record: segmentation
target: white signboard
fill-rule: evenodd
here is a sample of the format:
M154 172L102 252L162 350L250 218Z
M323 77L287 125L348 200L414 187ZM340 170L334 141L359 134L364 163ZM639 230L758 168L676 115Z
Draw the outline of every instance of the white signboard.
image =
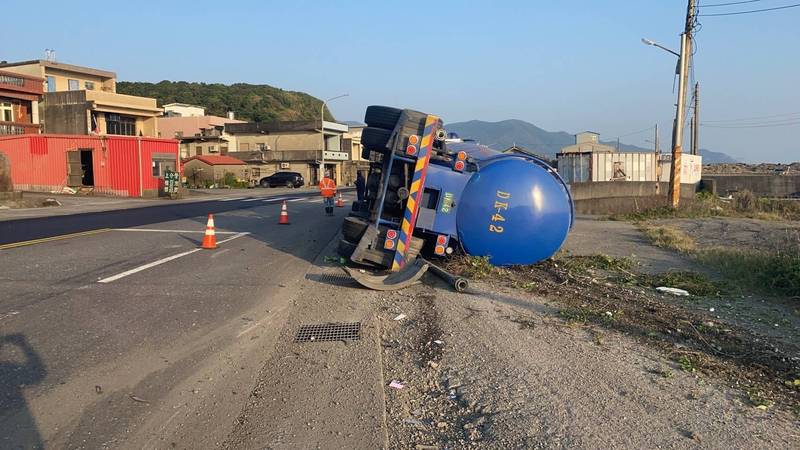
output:
M324 156L326 160L337 160L344 161L349 159L349 154L345 152L328 151L324 151Z

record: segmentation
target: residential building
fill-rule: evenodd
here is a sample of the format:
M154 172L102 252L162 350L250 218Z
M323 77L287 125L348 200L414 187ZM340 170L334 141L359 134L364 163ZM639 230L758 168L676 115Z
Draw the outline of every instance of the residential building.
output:
M183 161L183 175L190 187L204 187L214 184L221 185L225 183L226 173L236 181L249 181L248 165L244 162L235 158L229 156L215 155L204 155L202 156L194 156Z
M43 101L40 106L40 121L43 133L54 134L99 135L158 136L156 118L162 113L162 109L157 107L155 99L121 94L116 93L116 73L108 71L66 64L48 60L33 60L0 64L0 70L41 78L44 82L44 92Z
M40 130L39 119L39 106L43 93L43 78L0 70L0 135L38 134Z
M229 150L228 154L249 163L251 170L250 175L254 179L270 175L278 171L291 171L300 173L309 185L317 184L321 178L320 166L324 151L325 168L334 178L338 184L342 184L343 162L350 160L350 153L342 149L342 136L349 130L347 125L334 122L324 121L325 138L323 143L320 128L320 121L311 120L307 121L291 121L256 123L230 123L225 125L225 132L230 136L231 148L237 148L236 153Z
M67 136L31 135L0 136L0 151L9 159L13 184L16 189L28 191L59 192L68 188L107 195L127 197L155 197L163 193L165 171L170 170L179 170L178 143L174 140L139 137L115 136Z
M201 106L182 103L171 103L163 105L164 115L168 117L202 117L206 115L206 108Z
M158 128L160 137L178 139L180 143L181 158L188 158L192 156L212 155L217 154L226 155L230 149L236 151L236 148L231 148L230 137L225 131L225 125L231 123L246 123L242 121L216 116L167 116L158 118Z
M599 143L599 134L591 131L585 131L575 135L575 144L561 148L561 153L608 153L616 151L613 147Z
M357 171L361 171L366 178L369 167L369 155L364 155L364 148L361 142L361 135L366 125L349 125L347 132L342 135L342 151L349 154L349 160L343 163L342 172L342 178L341 182L345 185L353 185L355 182Z

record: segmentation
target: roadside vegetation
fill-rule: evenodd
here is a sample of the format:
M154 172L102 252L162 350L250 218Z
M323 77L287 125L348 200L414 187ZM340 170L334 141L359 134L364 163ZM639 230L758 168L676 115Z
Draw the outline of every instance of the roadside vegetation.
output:
M639 222L658 219L679 218L728 217L741 217L765 220L800 220L800 201L780 199L757 198L749 189L732 194L730 198L720 198L710 193L704 191L699 193L692 199L683 199L679 208L675 209L669 206L662 206L631 213L610 215L608 219L613 220Z

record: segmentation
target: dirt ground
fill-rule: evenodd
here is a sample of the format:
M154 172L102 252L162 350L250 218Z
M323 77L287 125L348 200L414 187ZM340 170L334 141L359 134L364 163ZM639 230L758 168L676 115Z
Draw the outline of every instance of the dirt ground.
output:
M772 252L777 251L785 252L789 251L800 252L800 223L793 221L770 221L742 218L714 217L716 218L692 219L670 219L658 221L660 225L670 226L681 230L689 234L702 247L721 247L742 249L746 250L755 249Z
M779 340L737 324L733 299L703 299L696 297L689 300L655 294L652 288L618 282L599 269L576 278L556 263L547 263L530 272L516 269L474 284L472 295L452 293L446 285L420 286L391 295L382 302L378 314L386 320L382 335L384 378L402 383L401 390L385 385L389 448L687 448L794 448L800 436L800 422L792 407L797 405L798 389L781 384L800 373L800 343L793 331ZM565 248L572 254L608 254L634 260L632 271L648 273L699 269L694 262L672 252L651 246L633 224L580 219ZM402 313L408 316L399 322L390 319Z

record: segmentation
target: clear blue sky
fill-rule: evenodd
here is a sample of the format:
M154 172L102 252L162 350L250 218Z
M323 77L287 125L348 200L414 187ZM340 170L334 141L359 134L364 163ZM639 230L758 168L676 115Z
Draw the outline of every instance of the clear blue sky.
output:
M550 131L596 130L606 140L659 123L662 129L662 149L668 147L674 105L673 82L674 56L639 42L644 36L677 50L685 7L685 0L616 0L387 2L379 1L194 1L119 3L102 7L95 2L36 1L35 25L31 20L31 1L4 2L4 27L0 58L10 61L43 57L45 48L56 48L58 61L117 71L120 80L142 81L177 80L231 83L244 82L268 84L325 98L346 92L351 96L334 102L330 107L339 120L361 120L367 104L387 104L438 113L445 121L523 119ZM737 16L701 18L694 75L701 84L701 120L721 120L800 113L800 7L780 11ZM786 161L800 160L800 125L769 128L703 128L701 146L747 160ZM763 0L751 4L704 10L708 13L795 4L794 0ZM645 133L624 137L622 141L647 146ZM701 3L720 3L728 0L709 0Z

